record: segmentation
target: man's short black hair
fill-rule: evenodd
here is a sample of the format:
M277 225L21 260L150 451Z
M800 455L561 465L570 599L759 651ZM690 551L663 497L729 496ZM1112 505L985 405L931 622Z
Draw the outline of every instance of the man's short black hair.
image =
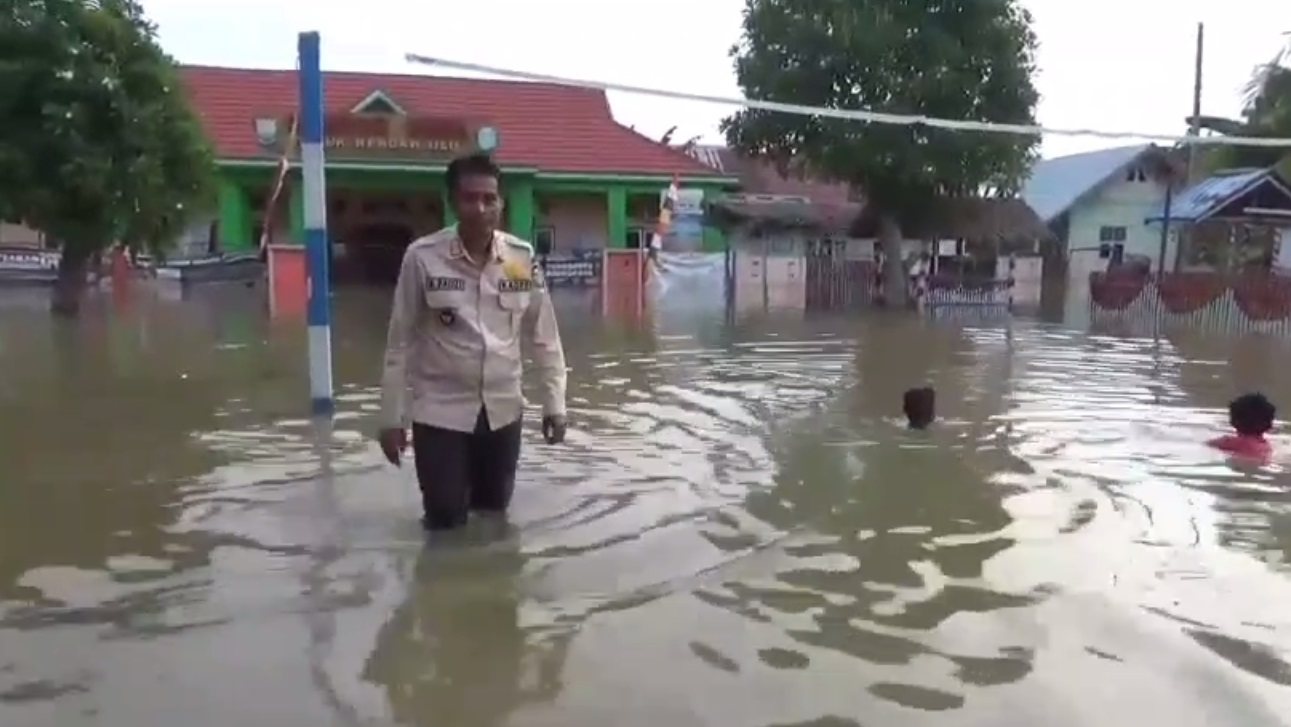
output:
M935 417L935 390L931 387L921 387L908 390L903 394L903 409L911 429L923 429L930 425Z
M449 164L446 173L446 185L450 193L456 191L462 179L469 176L486 176L501 179L501 170L488 153L478 152L456 158Z
M1249 393L1238 397L1229 403L1230 423L1239 434L1250 436L1262 436L1272 429L1276 416L1276 407L1261 393Z

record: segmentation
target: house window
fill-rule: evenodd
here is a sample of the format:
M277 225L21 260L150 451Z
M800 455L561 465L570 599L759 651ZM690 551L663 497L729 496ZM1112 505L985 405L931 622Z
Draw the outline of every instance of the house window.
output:
M645 228L639 228L635 227L628 229L625 242L627 249L641 249L648 248L651 235L651 231Z
M1127 228L1123 226L1101 226L1099 234L1099 243L1124 243L1127 238Z
M550 254L554 245L554 228L550 227L537 227L534 232L534 241L536 253L541 256L545 256Z
M1124 258L1124 244L1118 243L1102 243L1099 248L1099 255L1100 259L1109 259L1112 265L1118 265L1122 263Z
M798 247L795 240L791 238L777 237L769 241L768 250L769 255L789 257L798 254Z
M1126 181L1133 182L1147 182L1147 175L1142 167L1135 166L1128 169L1126 175Z

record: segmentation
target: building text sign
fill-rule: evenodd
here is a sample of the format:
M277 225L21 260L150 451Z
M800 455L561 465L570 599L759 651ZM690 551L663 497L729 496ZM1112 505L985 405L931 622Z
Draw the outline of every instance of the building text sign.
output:
M381 153L392 152L407 152L411 154L439 154L456 155L466 150L467 146L463 141L455 139L433 139L370 137L347 137L328 134L325 140L325 149L329 152L335 151L344 152L348 151Z
M603 249L585 249L552 252L541 259L546 284L552 288L591 288L599 285L603 260Z
M497 146L497 133L493 128L457 119L392 115L333 114L324 119L324 148L329 159L432 161L444 161L475 150L491 151ZM293 122L292 118L282 119L262 118L256 120L255 129L261 146L269 153L281 153L292 137Z

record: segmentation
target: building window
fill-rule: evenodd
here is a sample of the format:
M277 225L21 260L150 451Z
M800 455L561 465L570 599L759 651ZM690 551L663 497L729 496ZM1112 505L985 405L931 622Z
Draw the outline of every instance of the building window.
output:
M1101 226L1099 234L1099 243L1124 243L1127 238L1127 228L1123 226Z
M550 227L536 227L534 233L534 243L537 255L545 256L550 254L554 246L554 228Z
M651 231L645 228L634 227L628 229L625 244L628 249L641 249L648 248L651 235Z
M1147 175L1142 167L1135 166L1128 169L1126 175L1126 181L1133 182L1147 182Z
M1118 243L1102 243L1099 248L1099 255L1100 259L1110 259L1111 264L1118 265L1122 263L1124 258L1124 244Z

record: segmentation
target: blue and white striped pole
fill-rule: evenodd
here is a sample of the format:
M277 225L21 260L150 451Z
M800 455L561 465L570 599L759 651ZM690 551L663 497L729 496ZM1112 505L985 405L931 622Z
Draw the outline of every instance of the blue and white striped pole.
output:
M330 254L326 224L326 194L324 144L324 93L320 57L320 37L318 32L304 32L298 37L299 120L304 228L308 285L307 319L308 329L308 359L312 413L316 416L330 416L334 410L330 322Z

